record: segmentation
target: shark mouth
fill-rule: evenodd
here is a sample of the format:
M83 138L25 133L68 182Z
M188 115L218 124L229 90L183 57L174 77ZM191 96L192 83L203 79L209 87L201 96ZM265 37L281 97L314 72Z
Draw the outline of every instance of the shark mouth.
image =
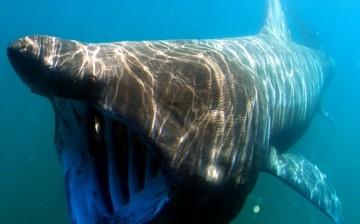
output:
M52 100L56 116L56 144L59 156L65 172L65 183L68 203L72 223L144 223L152 219L161 209L168 199L168 189L163 172L153 154L153 147L130 125L120 119L116 119L93 107L76 101L62 98L53 98Z

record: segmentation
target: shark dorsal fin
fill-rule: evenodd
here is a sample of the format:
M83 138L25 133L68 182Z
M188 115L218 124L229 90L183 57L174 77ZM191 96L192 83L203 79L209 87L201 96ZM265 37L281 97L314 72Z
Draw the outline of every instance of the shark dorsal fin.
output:
M285 16L280 3L279 0L267 0L268 9L267 10L267 15L264 26L263 27L260 33L267 34L272 36L278 39L285 40L290 40L290 36Z

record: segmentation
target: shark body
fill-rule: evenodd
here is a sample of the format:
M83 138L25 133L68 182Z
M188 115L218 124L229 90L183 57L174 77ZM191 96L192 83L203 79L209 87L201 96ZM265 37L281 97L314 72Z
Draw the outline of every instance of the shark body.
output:
M268 17L260 34L246 37L211 40L184 40L123 42L92 44L40 35L21 38L8 46L8 54L10 61L22 80L35 92L51 99L56 115L56 148L64 169L69 211L72 223L228 223L237 215L256 182L259 172L268 172L281 179L317 206L337 224L344 223L339 200L332 185L319 169L301 156L285 152L305 131L318 107L320 98L334 71L334 63L323 54L293 43L290 38L279 0L268 0Z

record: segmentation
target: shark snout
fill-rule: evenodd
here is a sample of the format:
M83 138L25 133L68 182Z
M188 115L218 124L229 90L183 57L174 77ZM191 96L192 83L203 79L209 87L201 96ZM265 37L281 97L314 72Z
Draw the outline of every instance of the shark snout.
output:
M57 50L57 41L53 38L45 36L39 35L32 36L27 36L19 39L9 44L7 51L8 56L10 61L12 65L17 71L20 70L23 72L29 73L33 71L35 66L35 68L41 64L47 65L49 60L47 60L53 53L55 48Z
M32 37L26 36L27 37L20 38L17 40L11 43L10 44L8 48L8 52L11 51L17 52L25 54L40 54L38 53L39 49L39 42L36 37L37 36Z
M41 95L48 96L52 94L49 88L53 88L53 84L57 81L57 77L52 78L56 80L50 80L50 75L52 68L49 62L50 55L51 51L55 45L55 41L52 39L45 36L36 35L38 36L27 36L19 39L9 44L7 50L7 54L10 62L12 66L20 78L26 85L30 87L32 91Z
M62 97L66 97L83 101L96 98L103 89L102 81L92 73L92 67L88 65L86 54L78 54L78 49L76 43L54 37L39 35L34 36L27 36L19 39L9 44L7 51L9 61L20 78L33 92L50 98L54 96ZM69 51L70 48L72 53L62 54L62 51ZM77 67L78 64L85 64L80 68Z
M42 52L42 48L41 47L43 42L45 42L44 37L40 36L28 36L21 38L9 44L7 51L7 53L11 63L14 67L14 68L25 67L26 65L30 65L31 60L35 60L39 58L45 52Z
M38 67L39 62L36 60L39 56L40 52L40 48L38 42L33 40L33 38L25 37L13 42L8 46L7 50L7 54L10 62L16 72L25 83L29 84L33 76L37 71L39 66Z

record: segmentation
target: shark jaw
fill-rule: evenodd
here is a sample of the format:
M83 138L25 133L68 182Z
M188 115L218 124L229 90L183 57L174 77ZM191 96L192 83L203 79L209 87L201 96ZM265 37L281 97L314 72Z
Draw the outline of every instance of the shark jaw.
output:
M71 222L75 224L85 223L90 224L111 224L115 223L134 224L148 223L153 224L159 224L172 223L176 224L189 223L201 223L202 219L209 223L227 223L235 217L244 204L247 196L254 186L255 181L245 186L233 184L213 183L203 180L199 180L196 175L189 174L185 177L180 176L177 172L167 167L165 162L158 158L156 151L159 147L129 122L119 117L115 118L98 108L72 99L56 97L50 98L54 109L56 125L55 142L59 158L64 170L65 182L65 190ZM254 174L252 178L256 179L258 174ZM228 198L226 194L233 195Z
M91 106L73 100L62 98L51 98L56 116L56 145L61 162L64 168L66 191L71 218L73 223L145 223L154 217L168 200L168 188L163 171L153 154L152 150L155 146L143 138L140 133L124 121L115 120L103 112Z

